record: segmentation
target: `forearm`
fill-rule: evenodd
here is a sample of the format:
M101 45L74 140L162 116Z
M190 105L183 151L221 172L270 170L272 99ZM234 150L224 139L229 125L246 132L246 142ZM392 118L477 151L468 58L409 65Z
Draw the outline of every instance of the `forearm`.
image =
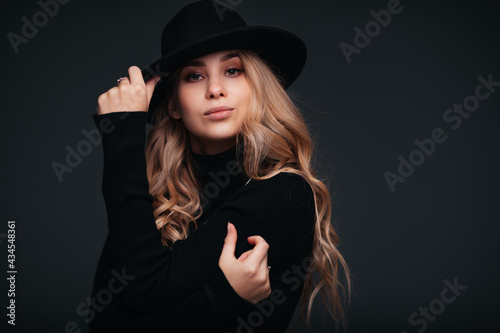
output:
M183 240L176 241L171 249L162 245L160 233L157 229L152 207L153 199L149 192L144 151L147 112L132 112L121 119L127 111L111 114L93 116L98 128L101 121L108 120L107 132L100 130L103 140L104 162L103 185L102 189L108 216L110 245L116 267L125 267L127 274L135 277L123 292L126 303L139 311L165 309L193 294L199 292L209 306L208 310L222 316L248 309L252 304L241 298L231 287L217 264L224 243L227 221L232 221L238 232L235 257L252 248L245 239L249 236L260 235L270 244L268 263L272 264L289 259L312 230L314 219L314 200L311 189L301 176L283 173L264 181L252 183L240 189L218 209L207 216L210 221Z
M162 245L160 233L157 229L152 208L153 198L150 194L146 171L146 162L144 153L146 112L121 112L112 114L92 116L101 132L104 155L104 165L102 190L106 205L109 228L109 242L116 267L124 267L128 275L135 277L123 293L127 303L141 311L145 311L163 308L184 300L186 296L198 292L200 297L205 297L213 309L225 311L243 306L251 305L236 294L223 275L209 285L209 281L215 269L220 270L217 264L225 235L225 228L214 228L201 237L195 232L186 239L175 242L172 249ZM215 288L219 294L216 298L210 288Z
M94 115L93 117L101 133L104 158L102 190L107 212L109 229L109 240L116 266L125 268L128 274L135 277L128 287L124 295L129 304L142 308L152 308L161 307L200 287L205 276L200 271L196 280L185 281L185 277L189 275L188 263L192 257L196 257L195 248L183 254L184 264L178 263L169 248L162 245L161 235L156 226L152 207L153 199L149 192L144 151L147 112L119 112L105 115ZM107 124L105 131L102 124ZM171 269L174 262L175 270Z

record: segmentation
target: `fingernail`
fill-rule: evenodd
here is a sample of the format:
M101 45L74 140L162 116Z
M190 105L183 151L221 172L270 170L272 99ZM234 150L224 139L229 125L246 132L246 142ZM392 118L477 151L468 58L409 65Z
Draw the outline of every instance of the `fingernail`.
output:
M230 233L230 222L228 222L227 227L227 233Z

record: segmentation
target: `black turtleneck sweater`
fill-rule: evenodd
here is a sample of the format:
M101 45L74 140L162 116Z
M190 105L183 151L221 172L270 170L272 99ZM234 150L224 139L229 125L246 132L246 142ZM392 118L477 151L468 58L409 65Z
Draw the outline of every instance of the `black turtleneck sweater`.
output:
M237 146L215 155L202 155L189 151L194 160L198 179L205 195L203 215L197 220L198 230L191 229L187 239L176 241L172 248L162 246L161 235L156 226L147 177L145 154L147 112L118 112L92 116L101 136L104 155L102 191L106 207L109 232L96 271L90 305L79 312L88 314L90 332L284 332L288 326L297 305L311 257L315 216L313 191L305 179L298 175L284 172L264 181L250 180L241 168L239 173L236 158ZM272 266L270 273L271 295L257 304L249 303L236 293L227 280L218 263L226 235L228 220L236 227L238 238L235 251L236 258L254 247L245 240L248 236L261 235L269 245L268 265Z

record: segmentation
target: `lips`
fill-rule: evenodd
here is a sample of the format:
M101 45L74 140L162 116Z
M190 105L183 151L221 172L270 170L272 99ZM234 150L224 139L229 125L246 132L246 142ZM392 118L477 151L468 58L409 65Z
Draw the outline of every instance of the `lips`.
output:
M235 109L227 106L219 106L210 109L204 113L204 115L208 115L217 112L227 110L231 110Z

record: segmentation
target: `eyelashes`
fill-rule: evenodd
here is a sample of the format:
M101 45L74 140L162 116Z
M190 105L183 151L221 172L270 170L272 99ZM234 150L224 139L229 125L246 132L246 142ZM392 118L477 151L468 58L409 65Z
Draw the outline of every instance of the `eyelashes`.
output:
M203 76L202 75L198 73L188 73L185 77L185 81L190 82L195 82L199 81L199 77ZM227 68L226 73L229 72L235 73L228 76L232 77L236 77L240 75L240 74L244 71L238 68L233 67L228 69Z

